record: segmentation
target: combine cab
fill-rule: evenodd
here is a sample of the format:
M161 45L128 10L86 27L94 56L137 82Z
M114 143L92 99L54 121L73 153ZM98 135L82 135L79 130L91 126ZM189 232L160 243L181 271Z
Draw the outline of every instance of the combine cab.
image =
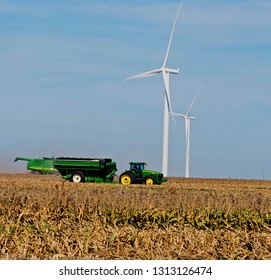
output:
M29 170L34 173L44 174L48 174L57 173L58 171L53 167L54 158L45 158L47 157L39 158L30 158L18 157L14 160L15 162L19 160L25 161L29 162L27 164L27 170Z
M147 163L141 162L130 162L130 169L121 174L119 180L120 183L125 185L143 183L148 185L159 184L160 184L167 181L167 179L163 178L163 174L159 172L148 170L145 169L145 164Z
M55 158L54 162L54 166L60 173L64 179L69 180L76 183L83 182L95 182L99 183L104 182L109 182L109 183L114 181L115 173L117 170L116 163L110 159L106 158L78 158L58 157L60 158Z

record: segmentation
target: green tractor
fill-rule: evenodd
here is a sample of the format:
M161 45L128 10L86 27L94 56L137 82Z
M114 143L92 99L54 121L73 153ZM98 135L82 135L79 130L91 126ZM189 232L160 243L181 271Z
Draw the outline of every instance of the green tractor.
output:
M145 167L146 163L142 162L130 162L130 169L122 173L119 178L119 182L124 185L135 184L141 184L143 183L148 185L159 184L160 184L167 181L167 179L163 178L163 174L159 172L148 170L145 169Z

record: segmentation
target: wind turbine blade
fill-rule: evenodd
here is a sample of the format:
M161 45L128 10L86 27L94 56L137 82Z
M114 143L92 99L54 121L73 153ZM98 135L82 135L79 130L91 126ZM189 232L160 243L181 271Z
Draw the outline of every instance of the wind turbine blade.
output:
M157 69L153 70L145 72L135 75L129 77L124 80L125 81L132 79L141 78L152 76L157 74L161 73L162 70L160 69Z
M173 122L176 127L176 122L173 114L172 116L171 114Z
M166 67L169 54L172 41L174 34L176 24L180 9L181 9L182 3L183 2L181 2L178 9L177 14L175 18L171 34L170 39L169 41L167 50L163 65L163 67Z
M187 116L189 116L190 112L195 101L199 93L203 87L203 85L201 85L196 94L191 104L187 113Z
M164 71L162 71L163 75L164 87L165 85L165 91L167 103L168 110L171 114L172 110L170 98L169 81L169 74Z
M175 118L174 120L174 115L170 113L172 113L172 107L170 97L169 79L169 73L164 70L161 72L163 73L163 77L165 88L165 92L167 103L168 112L171 114L174 124L176 125Z

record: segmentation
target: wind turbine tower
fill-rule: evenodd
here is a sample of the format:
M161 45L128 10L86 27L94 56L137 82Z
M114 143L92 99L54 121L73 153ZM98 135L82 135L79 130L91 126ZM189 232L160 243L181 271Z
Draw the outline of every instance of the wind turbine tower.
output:
M157 74L162 73L164 84L165 89L164 106L164 120L163 143L163 149L162 168L162 172L166 178L167 174L168 176L168 148L169 126L169 114L172 113L172 109L170 97L170 88L169 84L170 80L170 74L178 74L179 72L179 68L177 69L168 68L167 63L170 51L172 41L174 34L176 24L178 17L182 4L182 2L181 2L178 9L174 22L166 53L163 63L161 68L149 71L139 74L130 77L125 80L128 80L138 78L142 78L152 76Z
M190 177L190 121L195 119L195 117L192 117L190 114L192 108L196 98L197 98L198 95L203 86L201 86L198 90L186 114L186 115L181 114L177 113L172 113L172 115L186 119L185 120L185 128L186 144L186 148L185 165L185 177L188 178Z

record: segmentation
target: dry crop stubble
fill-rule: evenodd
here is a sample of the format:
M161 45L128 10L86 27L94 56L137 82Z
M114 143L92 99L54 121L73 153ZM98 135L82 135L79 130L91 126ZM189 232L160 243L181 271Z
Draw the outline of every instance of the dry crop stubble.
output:
M215 179L199 179L169 178L168 182L162 185L148 187L144 185L127 186L106 184L76 184L64 181L58 176L46 176L27 174L1 174L0 182L0 259L7 259L271 259L271 209L270 202L271 194L270 181Z

